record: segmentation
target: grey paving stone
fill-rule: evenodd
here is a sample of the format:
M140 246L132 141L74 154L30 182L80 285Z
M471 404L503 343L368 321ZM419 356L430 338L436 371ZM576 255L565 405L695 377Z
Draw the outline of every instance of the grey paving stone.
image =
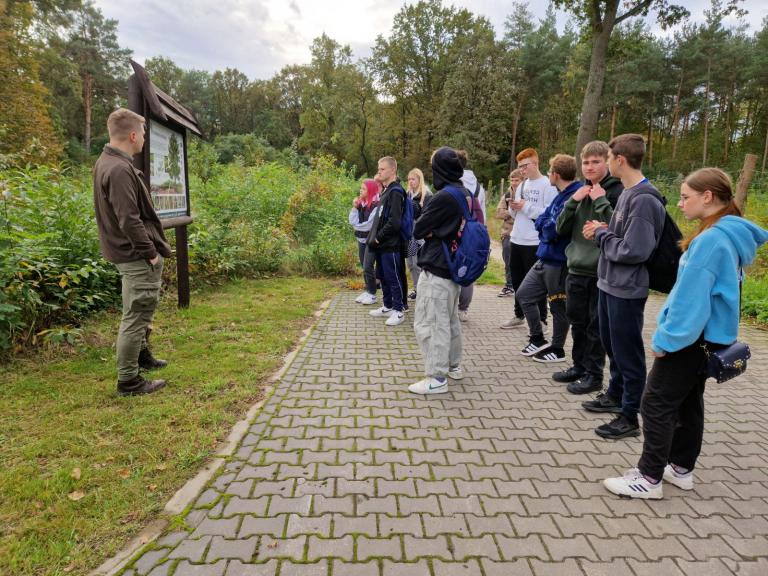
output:
M257 552L256 562L263 562L271 558L288 558L300 563L304 558L305 547L307 536L298 536L293 538L288 538L274 539L267 537L261 538Z
M137 575L143 576L150 572L153 567L161 563L169 553L169 549L158 549L156 550L151 550L147 552L138 560L132 565Z
M436 558L433 562L433 568L435 576L483 576L478 562L475 560L469 560L465 562L445 562Z
M191 564L188 561L184 560L177 565L175 572L177 574L187 576L223 576L225 571L227 562L224 560L219 561L214 564L197 565Z
M335 559L332 563L334 576L380 576L379 566L377 561L372 561L364 563L347 563Z
M278 560L271 560L263 564L245 564L237 560L231 560L228 565L224 576L276 576L279 568Z
M210 563L214 562L218 559L239 559L245 562L251 561L256 549L258 541L257 537L253 537L242 539L229 540L215 535L212 540L206 556L206 562Z
M205 536L201 538L192 540L192 539L181 541L176 548L171 551L167 556L171 559L175 559L179 558L183 559L187 559L193 562L201 562L211 540L211 536Z
M283 515L272 517L259 517L247 515L243 517L238 536L240 538L246 538L252 535L270 535L275 538L280 538L284 533L287 515Z
M356 561L360 562L376 558L389 558L393 560L402 560L402 546L400 536L395 536L388 538L369 538L366 536L360 536L356 538Z
M354 540L352 536L346 536L339 538L332 538L328 539L315 536L309 536L309 541L307 558L309 563L322 558L336 558L350 562L353 560L354 552Z

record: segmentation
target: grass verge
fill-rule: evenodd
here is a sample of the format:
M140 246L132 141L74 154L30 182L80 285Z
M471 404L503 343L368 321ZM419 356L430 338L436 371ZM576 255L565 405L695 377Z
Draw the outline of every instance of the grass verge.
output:
M194 474L251 404L260 398L265 381L311 321L311 314L340 282L292 277L263 280L237 281L193 296L192 308L178 311L172 298L165 299L156 317L152 343L157 356L171 361L160 374L170 382L164 390L148 397L122 398L115 393L114 340L119 317L113 313L100 315L85 327L86 343L75 349L40 353L16 360L7 369L0 394L0 574L43 575L83 574L117 552L132 535L158 516L168 498Z

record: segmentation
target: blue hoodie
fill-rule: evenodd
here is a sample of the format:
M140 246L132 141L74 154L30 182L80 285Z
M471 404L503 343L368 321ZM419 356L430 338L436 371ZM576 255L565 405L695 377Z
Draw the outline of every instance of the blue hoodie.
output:
M542 214L535 220L535 227L539 234L540 243L535 255L544 263L559 266L565 265L567 260L565 250L571 240L570 234L560 236L557 232L557 220L565 204L582 185L580 181L575 181L566 188L558 193Z
M726 216L693 240L680 260L677 280L657 319L658 325L652 340L652 349L657 352L675 352L693 344L703 334L706 341L719 344L729 345L735 341L738 333L740 300L739 277L739 267L749 265L754 259L757 248L768 240L768 232L746 219L734 216Z

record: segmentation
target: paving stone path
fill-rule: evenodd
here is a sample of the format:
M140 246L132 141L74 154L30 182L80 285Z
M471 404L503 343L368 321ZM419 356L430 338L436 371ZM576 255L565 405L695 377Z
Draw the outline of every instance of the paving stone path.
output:
M422 364L410 322L390 329L354 302L349 291L337 295L244 438L239 450L185 518L190 531L168 533L123 574L146 576L383 576L652 575L768 575L768 337L748 328L741 336L754 346L748 374L726 385L710 385L707 392L707 418L704 445L692 494L667 485L663 502L625 501L606 492L599 481L635 465L641 448L640 438L613 442L599 439L592 429L607 418L582 412L579 401L549 376L564 364L542 365L520 356L526 331L501 331L496 326L511 314L512 299L499 299L491 288L478 288L464 332L466 378L444 395L426 398L409 394L405 385L421 377ZM650 300L647 319L655 318L661 299Z

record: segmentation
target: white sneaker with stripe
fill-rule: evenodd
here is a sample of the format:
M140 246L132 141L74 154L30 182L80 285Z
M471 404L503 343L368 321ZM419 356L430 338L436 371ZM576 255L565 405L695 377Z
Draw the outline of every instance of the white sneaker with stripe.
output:
M663 499L662 480L655 484L649 482L639 470L636 468L630 470L622 477L612 478L608 478L603 481L604 487L611 492L620 496L632 498L645 499Z
M670 463L664 468L663 480L666 481L683 490L693 490L693 475L691 470L685 474L681 474L676 471Z
M410 392L417 394L425 394L423 395L446 393L448 390L447 378L441 381L433 377L427 377L417 382L412 384L408 388Z

